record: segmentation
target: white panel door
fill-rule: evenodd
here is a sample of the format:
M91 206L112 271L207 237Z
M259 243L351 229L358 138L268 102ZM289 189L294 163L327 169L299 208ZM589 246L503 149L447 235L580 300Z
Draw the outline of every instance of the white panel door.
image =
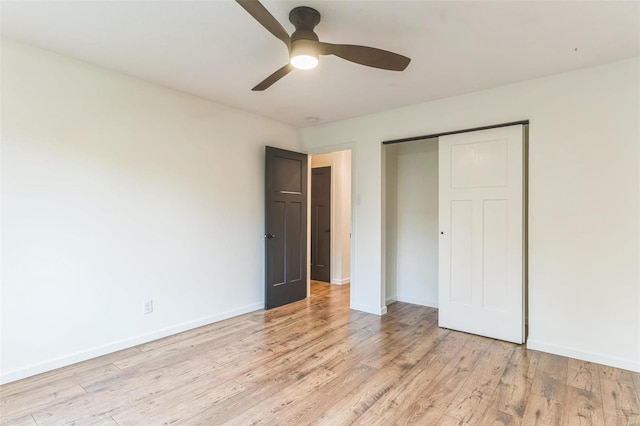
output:
M439 224L440 228L439 261L439 326L517 343L524 343L524 268L523 125L505 127L439 137Z

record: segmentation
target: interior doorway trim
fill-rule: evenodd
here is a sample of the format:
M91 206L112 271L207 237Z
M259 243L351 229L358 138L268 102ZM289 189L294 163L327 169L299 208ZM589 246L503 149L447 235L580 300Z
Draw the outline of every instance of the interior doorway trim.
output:
M355 227L355 217L356 199L354 189L355 188L357 147L355 142L348 142L340 144L316 147L307 147L304 151L310 156L314 155L329 154L335 152L348 150L351 154L351 174L350 178L351 184L351 194L350 207L351 211L350 224L351 233L350 244L350 275L349 279L350 287L350 307L353 309L367 311L358 308L354 301L356 298L357 289L356 264L355 251L357 235ZM308 258L310 261L311 252L310 233L311 229L308 226L307 253ZM308 269L307 282L308 295L310 295L310 269ZM311 183L311 162L309 162L308 173L308 187ZM309 204L311 195L309 189L308 196ZM310 222L310 210L308 219ZM332 166L332 171L336 168Z
M506 127L516 125L528 125L530 120L524 120L511 122L491 125L478 127L446 132L437 133L428 135L411 137L407 138L398 139L383 141L382 144L386 145L407 142L422 140L423 139L434 138L442 136L471 132L482 130L493 129L502 127Z

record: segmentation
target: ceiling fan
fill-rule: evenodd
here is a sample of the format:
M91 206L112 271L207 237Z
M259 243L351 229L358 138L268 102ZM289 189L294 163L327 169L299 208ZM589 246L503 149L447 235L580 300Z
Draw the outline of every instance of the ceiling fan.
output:
M270 32L287 46L291 62L283 66L253 88L252 91L263 91L285 76L295 68L302 69L310 69L316 66L320 55L334 55L355 63L381 69L396 71L404 71L411 59L399 54L371 47L357 45L335 44L320 42L318 37L313 30L320 21L320 12L310 7L303 6L292 9L289 15L289 19L296 29L290 36L282 26L258 0L236 0L247 12Z

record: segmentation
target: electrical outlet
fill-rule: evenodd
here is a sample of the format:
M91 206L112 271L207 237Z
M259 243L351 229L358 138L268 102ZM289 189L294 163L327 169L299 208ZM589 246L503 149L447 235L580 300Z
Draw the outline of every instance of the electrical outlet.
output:
M153 300L151 299L144 301L143 312L145 314L149 314L153 312Z

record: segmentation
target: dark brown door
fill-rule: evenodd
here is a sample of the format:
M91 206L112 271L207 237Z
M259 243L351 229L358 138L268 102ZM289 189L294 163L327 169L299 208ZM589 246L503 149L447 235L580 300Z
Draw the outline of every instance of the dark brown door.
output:
M265 272L265 310L306 298L307 292L307 155L266 146L266 181L265 196L266 208L265 219L266 223L265 244L266 259Z
M331 215L331 167L312 168L311 204L311 279L326 282L330 282L330 259L331 227L330 219Z

